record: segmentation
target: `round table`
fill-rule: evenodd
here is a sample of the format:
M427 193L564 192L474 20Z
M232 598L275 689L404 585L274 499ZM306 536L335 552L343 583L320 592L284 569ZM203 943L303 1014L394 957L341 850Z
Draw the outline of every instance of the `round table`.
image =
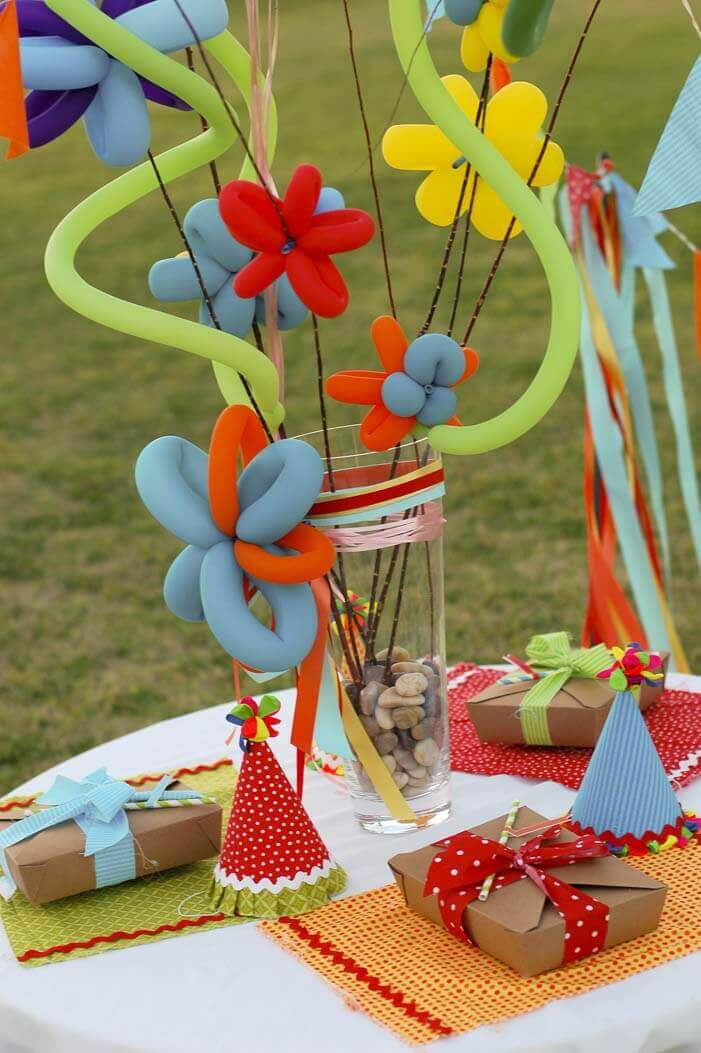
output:
M336 992L318 975L269 940L251 923L28 969L15 962L0 924L0 1053L126 1053L229 1053L235 1051L305 1053L328 1046L343 1053L406 1050L405 1044L361 1013L350 1011ZM594 1049L619 1053L690 1053L701 1048L701 954L694 954L613 985L567 1000L557 1001L528 1015L442 1041L446 1048L477 1053L590 1053ZM353 821L345 789L320 775L310 773L305 783L305 803L326 842L350 875L346 896L389 883L387 860L396 850L406 851L504 812L515 797L544 815L561 815L570 807L574 792L553 783L537 783L510 776L453 775L453 817L433 833L420 832L389 837L363 832ZM223 720L230 703L155 725L92 749L29 781L15 792L22 794L46 788L57 771L79 778L104 765L113 775L159 770L221 758L228 726ZM289 776L293 776L294 756L288 743L290 726L283 724L273 747ZM679 793L684 805L701 812L700 779ZM701 677L670 675L669 686L701 691ZM289 722L291 693L282 692L283 712Z

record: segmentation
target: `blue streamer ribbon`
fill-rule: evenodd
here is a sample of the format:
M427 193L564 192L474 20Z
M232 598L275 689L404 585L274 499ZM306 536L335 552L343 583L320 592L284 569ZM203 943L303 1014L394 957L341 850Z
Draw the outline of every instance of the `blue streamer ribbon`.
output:
M12 892L16 889L5 856L7 849L37 834L71 820L76 822L85 835L84 857L94 857L96 888L132 880L136 875L136 861L134 841L124 807L128 803L144 802L147 808L157 807L160 800L200 799L201 794L191 790L168 790L167 786L174 780L165 775L151 791L138 791L128 784L110 777L105 769L99 769L78 782L58 775L51 789L36 801L47 810L32 814L13 824L0 834L0 864Z
M677 458L677 466L679 481L697 561L701 568L701 505L682 377L664 273L660 270L644 268L643 273L647 285L653 316L653 323L662 360L664 390L675 435Z
M588 407L597 459L611 505L612 512L635 603L648 639L656 649L672 650L654 582L654 574L628 481L622 438L617 424L613 416L593 337L585 298L582 290L582 298L585 305L581 318L580 352ZM587 263L595 255L592 234L588 224L583 224L582 234L583 246ZM561 222L567 234L572 234L566 193L560 197Z

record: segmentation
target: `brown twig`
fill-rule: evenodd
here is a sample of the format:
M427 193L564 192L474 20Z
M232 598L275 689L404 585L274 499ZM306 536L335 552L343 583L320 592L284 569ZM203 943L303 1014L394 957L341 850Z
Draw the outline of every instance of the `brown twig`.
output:
M324 390L324 375L319 328L317 316L312 312L312 322L316 360L318 397L329 488L330 492L335 492L335 483L325 397ZM338 552L337 557L339 576L339 588L343 601L345 612L350 625L353 613L352 604L350 599L342 553ZM351 640L358 664L358 669L363 669L361 664L354 635L351 631Z
M396 565L402 545L396 545L392 550L384 581L377 601L376 612L372 628L372 637L368 646L373 653L379 630L379 624L385 609L388 592L393 578ZM402 522L410 518L412 512L416 515L416 509L407 509L402 518Z
M362 671L363 664L357 647L356 634L353 630L353 626L358 627L348 591L342 564L342 558L339 552L337 558L339 565L339 574L336 574L332 568L329 573L341 595L352 651L358 670ZM332 595L332 603L334 599Z
M216 329L223 331L215 311L211 298L204 282L198 262L166 186L163 180L155 158L149 148L148 156L159 186L160 190L189 257L192 266L202 295L213 323ZM273 437L268 424L256 400L250 385L246 377L239 373L238 374L250 403L261 423L270 442L273 442Z
M403 596L403 591L406 575L409 553L411 545L408 543L404 545L404 550L402 558L402 564L397 591L397 598L394 611L390 634L387 654L383 676L383 682L387 679L392 661L392 656L400 614Z
M538 170L552 136L561 106L571 80L573 72L601 0L595 0L583 28L569 63L555 103L554 109L543 140L539 154L526 184L530 186ZM508 245L517 217L512 216L503 239L475 305L463 339L463 345L468 342Z
M215 191L218 197L221 191L221 183L219 177L216 161L211 160L209 166ZM186 47L187 64L190 71L195 72L194 58L191 47ZM203 114L199 114L200 123L203 131L208 130L209 125Z
M328 576L326 580L331 593L331 598L330 611L349 672L351 677L358 688L362 688L362 670L360 666L355 666L354 661L344 634L338 610L334 601L332 588Z
M480 175L476 172L473 182L467 211L461 252L455 289L447 333L448 336L452 337L459 305L461 291L465 268L469 238L472 227L472 217ZM484 133L486 124L486 106L483 111L479 129Z
M312 322L316 359L318 397L324 447L329 487L331 492L335 492L335 486L332 461L324 388L324 378L319 329L317 316L312 312Z
M192 35L203 63L211 82L224 106L225 110L261 185L268 196L276 212L285 236L289 239L290 235L287 228L281 204L276 195L272 193L264 178L253 153L235 114L220 85L201 40L191 20L182 6L179 0L173 0L176 6Z
M425 320L419 331L420 336L428 331L436 311L443 288L460 218L462 213L462 207L469 179L473 167L463 158L461 162L466 164L466 169L450 230L443 254L436 285L431 303ZM482 115L486 108L492 59L491 52L488 57L479 103L475 118L475 124L478 128L482 119ZM476 173L473 185L472 201L474 199L474 190L478 178Z
M364 103L355 51L353 31L348 0L343 0L344 11L347 30L349 51L362 125L368 154L369 174L374 199L379 231L388 298L392 315L396 318L397 314L393 293L386 238L379 193L376 177L372 143Z
M365 633L366 645L370 653L370 658L374 657L372 653L372 644L373 636L372 631L375 617L377 589L379 585L379 580L382 558L382 548L376 549L369 601L368 616ZM401 443L396 443L393 458L390 468L388 479L393 479L397 470L400 455ZM384 515L380 521L381 525L387 521Z
M427 27L431 20L436 14L442 0L436 0L428 15L420 36L414 48L402 80L398 95L387 119L383 126L382 132L371 148L372 155L378 149L386 132L394 119L398 110L409 82L409 76L420 47L427 35ZM367 162L369 158L365 158L350 174L349 179L358 174Z

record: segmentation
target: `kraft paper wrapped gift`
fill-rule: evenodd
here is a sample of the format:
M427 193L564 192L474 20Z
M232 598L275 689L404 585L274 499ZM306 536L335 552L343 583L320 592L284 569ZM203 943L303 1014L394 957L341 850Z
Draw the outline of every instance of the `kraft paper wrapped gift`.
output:
M517 670L509 673L466 703L469 716L481 741L507 744L595 747L615 697L615 692L606 681L573 675L557 688L545 707L540 706L537 712L526 713L528 693L537 681ZM643 683L637 701L643 713L664 691L664 678L654 685ZM670 656L664 651L661 655L665 674ZM538 669L544 679L555 674L554 670Z
M0 826L0 864L13 885L34 905L46 904L78 893L148 875L218 855L221 841L222 809L215 801L202 799L183 784L164 778L155 788L140 792L100 771L79 783L59 776L50 792L37 801L45 806L32 813L15 810L4 814ZM3 845L3 838L13 840L23 822L38 825L59 819L68 811L74 815L23 838L13 845Z
M586 859L586 845L597 840L580 838L563 829L524 860L528 864L540 851L547 856L550 846L572 846L570 851L582 854L582 858L558 866L550 862L537 867L536 881L521 867L511 872L512 883L499 884L505 875L498 875L484 903L475 898L482 886L484 870L473 868L479 879L473 884L471 848L457 835L415 851L394 856L388 863L409 907L436 924L445 927L527 978L558 967L569 961L585 960L589 955L646 934L657 927L666 897L666 885L608 854ZM424 891L430 866L444 854L449 873L460 873L453 883L453 902L441 892ZM502 816L465 832L476 836L476 852L492 852L491 842L498 842L508 817ZM523 806L517 815L517 829L547 824L549 820ZM534 835L509 838L506 847L518 854ZM544 880L555 882L550 886L558 902L555 906L538 884ZM559 908L566 914L572 907L579 913L566 921Z

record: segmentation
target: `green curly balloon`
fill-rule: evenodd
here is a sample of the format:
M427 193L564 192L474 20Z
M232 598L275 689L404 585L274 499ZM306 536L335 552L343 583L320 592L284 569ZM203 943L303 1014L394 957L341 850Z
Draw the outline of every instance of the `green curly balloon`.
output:
M244 376L271 428L276 428L285 415L279 400L279 379L273 363L254 346L231 334L118 298L90 285L76 270L75 257L81 245L101 224L159 187L152 165L146 162L111 181L73 209L54 230L46 249L45 266L48 282L57 296L78 313L105 326L127 334L193 353L212 361L219 386L228 403L249 401L240 377ZM164 183L170 182L220 157L231 145L237 134L218 92L201 77L147 45L106 16L88 0L46 0L49 7L103 49L136 72L181 97L206 118L210 128L190 140L160 154L156 160ZM250 95L250 58L240 44L226 32L205 45L234 79L248 103ZM271 140L274 147L275 119L271 111Z
M555 224L534 194L486 138L464 115L443 85L432 60L424 35L421 0L388 0L395 45L409 84L422 108L506 204L522 225L542 264L550 289L552 305L550 337L540 366L528 389L513 405L495 417L479 424L461 427L442 425L431 428L428 433L431 444L439 451L460 454L476 454L500 447L518 438L537 424L553 405L566 383L575 360L578 343L581 306L576 271L568 248Z

